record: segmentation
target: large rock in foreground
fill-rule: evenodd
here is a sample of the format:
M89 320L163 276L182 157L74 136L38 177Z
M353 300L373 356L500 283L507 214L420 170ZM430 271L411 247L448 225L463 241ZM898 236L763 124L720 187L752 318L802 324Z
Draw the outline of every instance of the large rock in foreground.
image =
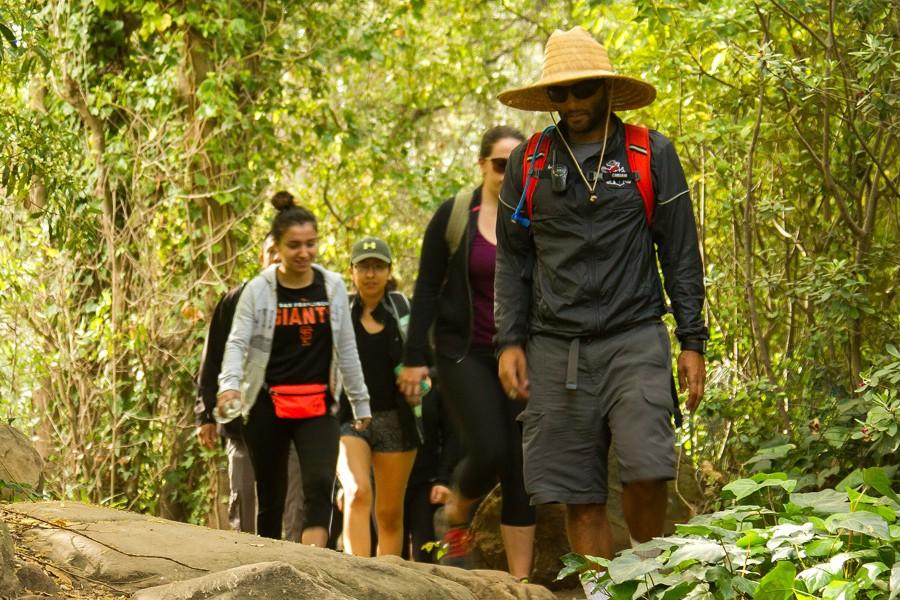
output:
M16 496L22 496L22 492L40 492L42 481L43 461L31 441L22 433L16 429L4 423L0 423L0 479L9 484L13 484L17 487L0 489L0 500L9 500Z
M36 519L35 527L21 536L23 545L72 571L136 594L134 599L187 598L225 600L258 596L244 593L255 581L270 594L259 598L280 598L278 587L264 588L263 581L275 582L281 577L292 598L329 598L344 600L500 599L519 600L553 600L552 592L538 586L517 584L509 574L469 572L447 567L353 557L327 550L230 531L216 530L100 507L69 502L14 503L6 508ZM310 589L310 596L298 591Z
M283 562L269 562L243 566L185 581L141 590L132 596L134 600L219 600L247 598L251 597L257 600L288 600L296 598L314 598L318 600L348 600L352 598L318 581L316 577L302 573L295 568Z

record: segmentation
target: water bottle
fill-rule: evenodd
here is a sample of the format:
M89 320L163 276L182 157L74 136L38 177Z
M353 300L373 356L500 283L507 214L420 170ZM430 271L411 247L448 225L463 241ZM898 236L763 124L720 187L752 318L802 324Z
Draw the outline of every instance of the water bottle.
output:
M240 397L235 397L225 402L220 406L217 406L213 411L214 420L218 423L222 424L229 423L241 415L242 411L242 402Z
M420 380L420 386L421 396L427 395L431 388L430 381L427 377ZM413 406L413 412L416 417L421 417L422 411L421 402ZM394 368L394 373L397 377L404 365L401 363Z

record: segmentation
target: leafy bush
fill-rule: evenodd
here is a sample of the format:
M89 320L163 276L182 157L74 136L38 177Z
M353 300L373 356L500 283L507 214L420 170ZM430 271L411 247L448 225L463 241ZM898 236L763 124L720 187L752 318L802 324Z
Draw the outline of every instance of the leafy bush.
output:
M664 600L678 600L685 598L785 600L875 598L893 600L900 595L900 498L891 487L890 470L876 467L856 470L841 482L840 488L806 493L795 492L797 482L782 473L758 474L750 479L738 479L723 487L723 496L734 504L725 510L696 517L687 524L677 526L674 536L658 538L622 553L612 560L574 554L564 556L560 578L580 571L582 579L605 587L613 599L650 598Z
M751 458L744 463L751 473L771 471L784 472L798 481L797 490L818 489L835 484L858 465L877 466L896 464L896 458L900 445L900 352L893 344L887 344L885 351L862 377L862 383L851 398L834 400L831 406L822 406L808 414L808 429L796 431L790 438L781 436L771 439Z

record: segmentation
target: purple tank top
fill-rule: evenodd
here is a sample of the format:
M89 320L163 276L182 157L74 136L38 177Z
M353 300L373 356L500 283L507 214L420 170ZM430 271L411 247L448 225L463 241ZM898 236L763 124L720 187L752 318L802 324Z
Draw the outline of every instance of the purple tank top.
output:
M473 239L469 259L469 278L472 291L473 328L472 341L472 346L492 346L496 331L493 312L494 296L494 280L496 257L496 246L488 241L476 228L476 233Z

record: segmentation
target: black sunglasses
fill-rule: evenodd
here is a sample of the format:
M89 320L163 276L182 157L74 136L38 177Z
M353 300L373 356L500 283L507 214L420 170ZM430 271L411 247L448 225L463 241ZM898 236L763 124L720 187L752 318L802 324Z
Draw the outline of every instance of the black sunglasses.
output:
M594 79L582 81L576 83L568 86L549 86L545 89L550 100L555 103L562 103L566 101L570 92L577 99L583 100L592 97L603 85L602 81Z
M508 162L508 158L489 158L492 165L494 172L498 174L504 174Z

